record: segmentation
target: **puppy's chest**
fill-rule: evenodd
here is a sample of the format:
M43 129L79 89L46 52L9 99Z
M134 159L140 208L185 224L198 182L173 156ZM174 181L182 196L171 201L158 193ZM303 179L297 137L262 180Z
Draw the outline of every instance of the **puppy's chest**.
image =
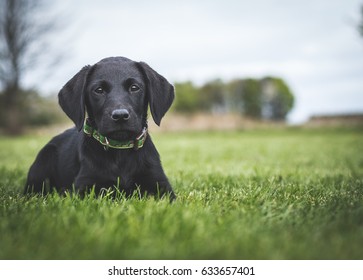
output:
M143 169L143 164L139 161L137 157L133 156L120 154L116 154L105 158L103 161L103 169L107 169L104 171L114 177L131 177L135 174L140 172L141 169Z

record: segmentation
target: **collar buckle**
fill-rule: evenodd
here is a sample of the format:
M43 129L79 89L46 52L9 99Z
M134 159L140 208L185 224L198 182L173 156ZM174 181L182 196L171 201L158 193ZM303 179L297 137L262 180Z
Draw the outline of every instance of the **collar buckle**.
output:
M104 146L103 147L105 151L108 151L110 146L110 145L109 141L107 137L104 137L105 141Z
M144 127L140 135L135 139L134 143L134 147L133 147L135 151L136 151L143 146L144 143L146 138L147 129L148 128Z

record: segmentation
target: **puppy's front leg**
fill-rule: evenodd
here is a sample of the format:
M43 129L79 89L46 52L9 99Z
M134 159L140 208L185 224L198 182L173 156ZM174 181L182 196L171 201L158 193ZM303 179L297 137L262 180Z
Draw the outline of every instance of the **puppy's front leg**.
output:
M102 187L99 183L100 180L94 176L98 172L91 172L90 168L87 168L81 167L79 174L76 177L74 183L74 190L82 197L83 197L94 188L96 194L100 194L99 193Z
M155 166L137 175L136 184L140 186L141 190L147 192L148 194L152 194L160 198L166 195L169 195L171 201L175 200L176 196L161 166Z

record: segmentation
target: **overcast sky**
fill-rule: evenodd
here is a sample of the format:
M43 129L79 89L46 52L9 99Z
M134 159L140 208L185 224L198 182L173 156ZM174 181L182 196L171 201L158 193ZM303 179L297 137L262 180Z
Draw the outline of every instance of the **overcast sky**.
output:
M58 0L57 7L65 17L66 26L65 31L60 30L55 40L68 57L63 64L55 68L53 74L43 84L40 90L57 92L84 64L92 64L105 57L112 56L124 56L134 60L146 62L172 82L190 80L200 84L212 79L221 78L226 81L236 78L252 77L259 78L269 75L283 77L296 96L296 106L289 116L290 122L302 122L314 114L363 112L363 38L357 33L357 25L360 19L360 8L363 4L362 0L253 0L229 0L211 1L202 0L166 1L156 0L150 1L92 0ZM27 81L30 85L33 81L30 74Z

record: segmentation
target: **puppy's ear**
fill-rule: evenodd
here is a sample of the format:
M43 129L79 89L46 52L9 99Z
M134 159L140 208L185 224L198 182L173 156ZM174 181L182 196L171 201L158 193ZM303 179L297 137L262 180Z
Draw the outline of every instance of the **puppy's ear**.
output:
M85 110L84 89L87 75L91 67L89 65L82 68L72 79L68 81L60 91L58 95L59 103L63 110L67 115L75 124L77 129L80 130L82 129L85 117Z
M155 123L160 127L161 120L170 107L174 99L174 88L164 77L159 74L148 65L144 62L140 62L139 65L144 73L147 81L147 95L150 106L150 111Z

